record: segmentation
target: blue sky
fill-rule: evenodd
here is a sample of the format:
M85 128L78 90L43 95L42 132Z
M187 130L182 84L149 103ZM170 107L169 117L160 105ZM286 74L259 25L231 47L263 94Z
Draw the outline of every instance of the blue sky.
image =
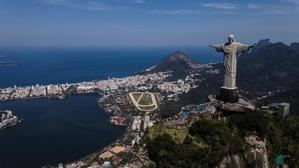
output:
M299 0L184 0L0 0L0 46L47 47L72 47L74 46L93 47L161 46L202 46L212 43L216 43L225 42L227 34L235 34L237 40L246 43L251 43L263 38L270 38L273 42L280 41L287 43L299 40Z

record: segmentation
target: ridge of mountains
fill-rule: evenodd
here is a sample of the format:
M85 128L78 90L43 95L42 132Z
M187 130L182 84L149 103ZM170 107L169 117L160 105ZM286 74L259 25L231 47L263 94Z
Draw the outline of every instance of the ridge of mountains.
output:
M281 42L274 43L270 42L270 39L262 39L257 43L256 47L252 49L249 53L242 55L238 57L238 61L241 67L243 66L245 62L249 61L253 63L255 67L263 66L267 67L269 64L274 63L274 64L283 60L284 64L285 63L298 63L293 61L298 61L297 57L299 50L299 43L295 42L290 44L289 46ZM184 71L188 71L196 69L200 67L200 65L189 58L188 55L181 51L175 51L161 60L161 62L147 70L153 72L170 71L177 72ZM271 61L267 61L267 59L274 59ZM290 60L285 60L283 59L287 58Z
M280 42L276 43L270 43L260 48L254 52L242 55L238 60L238 77L239 87L251 92L269 91L269 89L273 90L271 91L286 90L297 87L299 83L299 50L297 43L293 43L289 46L283 43Z
M279 101L283 100L287 101L291 98L292 102L291 109L299 109L299 102L299 96L290 98L288 94L280 94L283 92L292 92L292 90L298 91L299 81L299 43L291 43L289 46L281 42L274 43L270 42L270 39L263 39L258 42L255 48L246 54L243 54L238 57L237 84L240 90L241 95L248 97L250 99L255 99L259 97L265 96L265 94L272 93L267 96L276 95L281 95L284 97L280 97ZM218 93L223 81L223 63L212 64L212 69L217 69L221 72L217 74L211 74L201 71L202 75L205 79L205 80L198 83L199 87L192 89L181 97L182 101L188 103L201 103L209 94ZM163 59L159 64L152 68L149 72L172 71L176 79L182 78L188 74L194 72L196 72L201 65L194 62L184 53L180 51L176 51ZM193 98L197 96L197 100Z

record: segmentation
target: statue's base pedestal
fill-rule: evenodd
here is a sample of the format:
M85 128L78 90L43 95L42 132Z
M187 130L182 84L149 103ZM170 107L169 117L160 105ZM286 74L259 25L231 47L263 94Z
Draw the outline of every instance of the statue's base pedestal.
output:
M238 102L239 96L239 92L238 88L228 88L222 87L219 94L216 98L219 100L226 102L233 103Z

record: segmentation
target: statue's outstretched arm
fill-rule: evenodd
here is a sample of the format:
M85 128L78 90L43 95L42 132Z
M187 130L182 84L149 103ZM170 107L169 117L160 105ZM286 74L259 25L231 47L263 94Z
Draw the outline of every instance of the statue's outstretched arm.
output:
M251 48L255 47L255 43L254 45L247 45L239 43L237 45L237 53L244 53L248 52Z
M223 51L222 50L222 45L209 45L209 47L214 48L219 52Z

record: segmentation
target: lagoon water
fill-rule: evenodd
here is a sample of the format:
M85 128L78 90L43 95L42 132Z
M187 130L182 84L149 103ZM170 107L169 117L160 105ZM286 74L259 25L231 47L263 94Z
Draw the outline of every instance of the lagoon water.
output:
M0 131L0 168L38 168L46 164L56 164L75 160L88 154L101 149L115 140L124 133L125 128L112 126L107 122L109 115L98 108L96 103L97 95L90 95L88 96L71 96L64 100L39 99L15 101L0 103L0 109L8 109L12 110L20 117L24 119L22 123L14 127ZM70 82L76 82L100 79L105 79L109 77L121 77L129 75L140 70L145 69L157 63L171 52L181 48L172 48L140 48L102 49L52 49L47 48L39 49L28 49L4 48L0 49L1 59L5 59L15 61L21 61L15 66L6 66L0 67L0 87L2 88L16 85L21 86L39 84L61 83ZM194 60L204 63L221 61L221 57L214 52L206 48L182 48L181 50L185 52Z
M0 132L0 168L37 168L48 163L55 164L62 162L71 161L77 159L102 148L115 140L124 132L125 128L113 126L107 123L108 114L100 110L97 106L97 96L71 96L64 100L35 99L29 100L8 102L0 104L2 109L11 109L20 117L25 120L18 125Z

